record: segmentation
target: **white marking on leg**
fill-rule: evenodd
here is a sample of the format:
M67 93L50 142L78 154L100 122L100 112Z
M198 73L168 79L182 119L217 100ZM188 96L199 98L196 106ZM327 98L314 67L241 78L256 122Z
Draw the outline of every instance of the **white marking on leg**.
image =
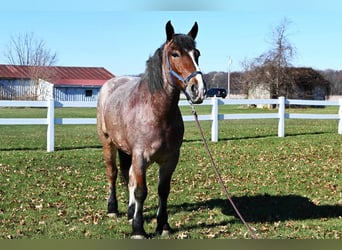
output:
M136 188L136 184L135 179L133 173L132 166L129 171L129 182L128 186L129 192L129 207L134 204L135 204L135 209L134 216L133 216L134 218L137 210L135 197L134 192ZM133 218L128 221L131 223L132 223Z
M157 213L157 217L158 217L160 213L160 209L158 205Z
M128 187L129 191L129 205L131 205L135 203L134 191L136 187L136 184L132 175L131 174L131 169L129 175L129 183Z

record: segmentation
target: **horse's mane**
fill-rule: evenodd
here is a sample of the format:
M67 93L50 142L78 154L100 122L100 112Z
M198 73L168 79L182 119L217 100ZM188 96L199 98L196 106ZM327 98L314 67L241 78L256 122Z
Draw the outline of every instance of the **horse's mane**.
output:
M151 93L162 90L164 85L162 71L162 60L165 43L155 51L154 55L149 58L146 63L146 69L144 75L142 76L142 80L147 82L148 88ZM183 50L189 51L195 48L195 42L190 36L181 34L175 34L174 38L174 42L176 46Z
M153 93L162 89L163 87L162 63L162 54L164 47L164 45L163 45L155 51L154 55L149 58L146 63L146 69L144 74L142 78L143 81L146 81L147 84L150 92Z

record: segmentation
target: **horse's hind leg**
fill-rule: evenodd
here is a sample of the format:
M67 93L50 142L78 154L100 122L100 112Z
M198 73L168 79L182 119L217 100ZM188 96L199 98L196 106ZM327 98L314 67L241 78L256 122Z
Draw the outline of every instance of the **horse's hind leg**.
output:
M158 188L159 200L157 216L157 226L156 233L163 236L168 236L172 230L168 223L167 202L170 190L170 184L172 175L177 165L179 157L179 150L171 157L165 162L159 163L160 167L159 172L159 181Z
M123 179L126 186L128 189L129 177L129 171L132 164L132 156L127 154L124 152L120 150L118 150L120 163L120 168ZM135 209L135 205L134 201L131 196L130 199L128 211L128 219L130 222L133 218Z
M110 142L111 143L105 143L103 146L103 151L104 159L106 164L107 172L107 178L109 183L109 187L110 195L108 201L108 205L107 210L108 216L116 216L118 213L118 206L116 194L116 182L118 170L117 171L116 160L116 149L114 145Z

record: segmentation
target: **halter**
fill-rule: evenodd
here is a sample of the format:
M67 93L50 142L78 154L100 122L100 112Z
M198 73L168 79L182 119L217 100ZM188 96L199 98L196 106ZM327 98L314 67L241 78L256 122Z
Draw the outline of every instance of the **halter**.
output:
M185 78L184 78L181 76L171 68L168 55L165 52L166 60L166 64L169 71L171 82L172 83L171 85L176 87L179 88L181 88L176 84L174 83L172 75L173 76L174 76L180 81L183 83L183 90L181 89L189 101L189 99L190 99L187 93L186 94L186 89L188 84L190 80L198 74L201 74L199 75L203 76L203 73L200 71L195 71Z

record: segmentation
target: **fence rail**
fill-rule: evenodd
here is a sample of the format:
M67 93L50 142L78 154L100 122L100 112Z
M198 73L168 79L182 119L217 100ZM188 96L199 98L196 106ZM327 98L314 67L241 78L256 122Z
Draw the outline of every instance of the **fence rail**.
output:
M285 119L335 119L339 120L338 125L338 134L342 134L342 99L335 101L325 101L305 100L287 99L280 97L276 99L219 99L215 97L209 100L205 100L202 105L209 105L213 107L210 115L199 115L198 120L207 120L212 121L211 134L211 139L214 143L218 141L218 120L241 119L278 119L278 137L285 137ZM96 124L96 118L55 118L55 108L77 107L78 108L95 108L98 104L95 102L69 102L71 101L58 102L51 99L47 101L0 101L0 107L34 107L47 108L47 118L0 118L0 125L47 125L47 151L50 152L54 151L54 125L79 124ZM219 105L258 105L256 104L277 105L279 112L271 113L245 114L219 114ZM285 113L285 105L323 106L338 106L339 108L338 114L307 114ZM183 121L194 121L194 116L183 116ZM189 106L190 104L186 101L179 101L179 106Z

